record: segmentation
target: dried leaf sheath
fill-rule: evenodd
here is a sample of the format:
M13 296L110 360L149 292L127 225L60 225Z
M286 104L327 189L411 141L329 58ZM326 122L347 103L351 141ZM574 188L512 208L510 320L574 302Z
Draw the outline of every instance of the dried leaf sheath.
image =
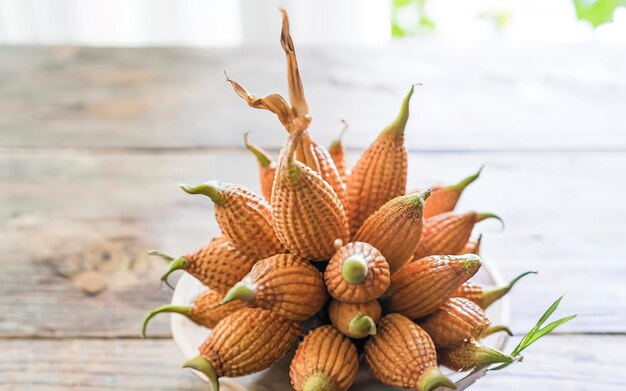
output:
M406 188L407 166L407 153L404 143L404 132L409 114L408 109L410 98L413 92L413 86L403 102L402 108L397 118L383 130L374 142L366 149L353 168L347 183L347 213L350 219L350 227L351 235L355 234L367 217L388 201L399 195L405 194Z
M276 234L279 239L292 254L311 260L318 260L329 259L335 251L334 243L337 238L347 242L349 236L347 219L342 205L333 189L321 176L300 162L294 159L294 150L301 134L296 134L289 137L280 159L272 193L272 212Z

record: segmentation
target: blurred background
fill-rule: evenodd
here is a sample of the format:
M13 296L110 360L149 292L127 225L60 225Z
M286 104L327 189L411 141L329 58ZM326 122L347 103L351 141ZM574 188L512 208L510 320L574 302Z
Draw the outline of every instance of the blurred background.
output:
M198 249L219 232L209 200L184 194L176 185L218 179L259 190L256 160L243 146L243 132L276 157L286 134L272 113L249 108L224 80L224 71L255 95L287 94L285 59L279 43L281 4L287 8L311 116L311 134L322 146L339 136L345 119L350 125L343 139L351 164L398 112L400 103L412 84L420 83L412 99L406 142L409 152L409 188L454 183L485 165L481 178L467 189L457 209L498 213L507 224L503 232L495 221L481 223L472 235L483 234L483 256L507 279L527 270L539 270L540 275L526 278L511 292L513 343L520 339L555 298L565 295L557 317L577 313L579 317L529 349L524 362L488 376L473 388L479 390L626 390L622 356L626 342L626 229L624 225L626 180L626 0L334 0L301 1L243 0L0 0L0 390L99 389L202 390L206 386L179 367L184 358L172 340L167 316L152 320L147 341L139 338L140 323L148 310L169 302L172 293L158 281L167 264L145 254L152 247L175 256Z
M528 0L523 2L511 0L365 0L321 1L186 0L1 0L0 5L0 42L8 44L68 44L98 46L179 46L222 47L274 42L279 16L275 11L279 3L287 7L295 21L292 32L299 37L299 44L351 44L370 45L383 44L394 38L427 37L446 42L475 42L501 39L516 42L626 42L626 10L621 0Z

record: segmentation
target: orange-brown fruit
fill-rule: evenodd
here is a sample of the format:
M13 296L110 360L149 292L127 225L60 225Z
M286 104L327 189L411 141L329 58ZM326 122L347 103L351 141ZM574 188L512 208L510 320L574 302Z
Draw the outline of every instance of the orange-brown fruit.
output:
M249 273L226 294L223 303L238 299L246 301L255 306L268 309L286 318L299 321L307 319L319 311L328 299L322 275L317 269L306 260L290 254L279 254L257 262Z
M528 271L521 274L516 277L507 284L501 286L484 289L486 288L469 281L461 285L458 289L453 292L452 297L462 297L472 301L484 309L488 308L493 303L501 298L508 293L519 280L525 276L531 274L537 274L537 271Z
M433 312L445 302L457 288L475 274L481 266L481 259L476 255L470 254L460 256L456 255L427 257L408 264L397 273L392 276L390 290L391 294L386 303L386 309L390 312L400 313L412 319L420 318Z
M350 174L350 170L347 163L345 150L342 142L342 138L345 132L348 128L348 123L342 120L344 126L338 138L333 141L329 147L328 151L338 171L343 182L346 183Z
M255 259L262 259L278 253L282 253L286 250L276 236L272 223L272 209L266 200L254 193L238 185L225 183L218 181L210 181L194 187L180 185L184 191L191 194L202 194L207 196L213 201L216 219L224 235L233 246L243 253Z
M377 138L363 153L353 168L347 182L347 214L350 220L350 233L354 235L366 219L388 201L399 195L405 194L407 173L407 153L404 143L404 133L409 114L409 104L414 88L413 85L408 94L404 99L401 110L397 118L381 132Z
M475 340L471 340L462 344L450 349L437 349L438 359L441 364L451 369L458 371L463 371L470 370L474 368L481 368L498 363L512 363L514 359L509 355L497 350L482 345Z
M477 213L472 211L462 214L458 214L454 212L448 212L425 219L421 240L413 257L417 259L431 255L458 254L463 248L469 239L474 225L479 222L489 218L495 218L502 222L498 216L488 213Z
M342 205L334 190L330 186L320 175L302 163L294 159L294 150L301 133L290 136L282 152L274 184L271 203L276 233L279 239L291 253L312 260L320 260L329 259L335 251L334 244L336 238L346 242L349 236L348 222Z
M332 299L329 306L328 312L332 323L339 331L348 337L353 338L364 338L370 335L376 335L376 324L380 320L381 314L381 307L377 300L373 300L365 303L347 303Z
M161 256L171 262L169 269L162 277L162 281L169 285L168 278L170 274L177 270L185 270L196 278L206 286L219 293L225 293L236 283L240 280L251 270L255 260L245 255L233 247L224 236L219 236L214 238L205 246L195 252L176 258L167 255L154 250L150 251L149 254Z
M469 239L466 243L462 250L457 253L460 255L469 253L473 254L480 255L480 249L482 241L482 234L480 234L476 240Z
M248 141L248 133L245 133L244 138L244 142L247 149L253 153L257 160L258 164L260 182L262 195L269 202L271 199L271 194L276 168L276 164L272 159L271 155L258 146Z
M423 225L422 210L424 203L430 194L428 190L422 193L414 193L397 197L387 202L373 214L368 217L355 235L354 240L369 243L378 249L386 259L392 275L399 270L412 259L420 240Z
M305 131L301 139L300 146L296 148L296 159L304 163L315 171L319 173L322 178L332 187L343 205L346 193L346 186L332 158L326 148L314 142L309 133ZM307 156L301 151L310 152L312 156ZM310 164L306 163L312 159L314 163Z
M390 283L390 277L389 266L384 257L376 248L369 244L361 242L351 242L342 247L333 255L324 273L324 278L329 294L337 300L349 303L363 303L376 299L385 293Z
M269 367L285 355L302 332L302 326L297 322L285 319L268 310L257 308L244 308L228 316L220 321L207 339L199 348L200 355L186 362L183 366L197 370L205 374L208 378L213 391L219 391L218 378L222 376L236 377L254 373Z
M356 348L352 342L331 325L325 325L312 330L304 339L296 351L290 366L290 373L291 383L295 391L347 391L356 379L358 368L358 357Z
M222 319L228 315L247 306L244 301L237 300L224 304L220 303L224 299L224 295L209 289L198 296L195 300L192 306L163 305L150 312L145 318L142 330L143 337L145 337L148 323L155 315L162 313L178 313L187 317L197 324L205 327L212 328Z
M437 363L437 357L434 344L427 333L409 319L399 314L390 314L382 318L379 324L377 334L369 338L365 345L365 360L369 367L372 375L375 379L385 384L396 387L416 389L420 391L429 391L441 386L447 388L456 389L455 384L440 372Z
M424 206L424 218L428 218L436 215L454 210L465 188L479 178L481 172L484 166L483 166L474 174L453 185L441 187L434 189L431 196Z
M484 310L470 300L463 298L454 297L449 299L434 312L424 319L419 323L422 328L428 332L434 343L437 348L452 348L460 345L473 339L481 339L497 331L506 331L510 334L507 328L500 326L490 327L491 323Z

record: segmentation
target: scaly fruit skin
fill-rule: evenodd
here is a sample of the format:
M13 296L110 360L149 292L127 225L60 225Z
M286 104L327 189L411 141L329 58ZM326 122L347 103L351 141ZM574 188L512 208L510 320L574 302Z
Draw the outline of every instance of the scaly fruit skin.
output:
M475 274L481 266L481 259L476 255L470 254L459 256L455 255L445 256L432 256L420 259L405 266L397 273L392 276L390 289L391 293L385 304L388 311L400 313L412 319L421 318L433 312L445 302L457 288Z
M252 152L257 159L261 189L263 196L269 203L271 199L271 194L276 168L276 164L268 153L258 146L248 141L248 132L244 136L244 141L246 148Z
M148 323L153 317L161 313L178 313L187 317L197 324L205 327L212 328L223 318L247 306L243 301L239 300L234 301L224 304L221 303L224 295L209 289L198 296L195 300L192 306L163 305L155 309L148 314L144 320L142 331L142 335L145 339Z
M341 132L338 138L332 142L328 149L328 151L338 171L343 182L346 183L350 174L346 158L345 150L343 145L342 140L343 135L347 129L347 124L344 120L344 127Z
M358 369L358 357L356 348L352 342L331 325L325 325L312 330L304 339L296 351L290 366L290 372L291 384L296 391L347 391L351 386L356 378Z
M212 331L209 337L199 348L200 354L213 368L217 377L226 376L241 376L260 371L272 365L286 354L302 332L302 326L297 322L285 319L268 310L257 308L244 308L222 319Z
M437 349L439 363L453 370L460 371L464 371L476 368L481 368L492 364L501 363L512 363L514 359L511 356L497 350L490 348L484 346L474 340L471 340L460 345L450 349Z
M262 259L278 253L282 253L286 250L276 236L272 223L272 213L270 205L260 196L238 185L225 183L217 181L210 181L196 187L182 186L183 190L191 194L200 194L207 195L213 201L216 219L224 235L233 246L243 253L255 259Z
M432 255L457 254L463 249L469 238L475 224L485 219L493 217L499 219L498 217L492 214L480 214L472 211L462 214L458 214L454 212L448 212L431 217L425 220L421 240L415 252L414 257L416 259Z
M468 281L459 287L452 295L452 297L462 297L470 300L482 308L485 309L508 293L516 284L521 279L527 275L538 273L535 271L527 271L517 276L507 284L501 286L488 288L486 289L483 287Z
M349 236L348 222L342 205L333 189L321 176L302 163L294 159L293 153L301 133L289 137L281 155L272 193L272 212L276 234L280 240L291 253L310 260L320 260L329 259L335 251L334 244L336 238L346 242Z
M427 333L409 319L399 314L390 314L382 318L379 324L377 334L369 338L365 345L365 360L373 377L377 380L385 384L396 387L417 389L423 391L427 391L439 386L445 386L451 388L455 388L454 384L439 372L435 347Z
M390 282L389 266L380 252L374 247L369 244L361 242L351 242L339 249L331 259L324 273L324 278L329 294L336 299L348 303L363 303L376 299L385 293L389 286ZM357 276L349 276L355 270L361 273Z
M232 246L224 236L220 236L214 238L205 246L193 253L188 254L176 259L154 251L149 253L162 256L172 261L169 270L161 279L167 282L167 278L172 272L182 269L186 271L192 275L205 285L218 293L226 293L232 286L243 278L253 267L255 260L243 254Z
M238 283L226 294L224 302L236 299L246 300L255 306L271 310L279 315L288 319L300 321L307 319L319 311L323 306L328 298L321 273L306 260L290 254L278 254L256 263L249 274Z
M480 234L477 240L475 240L469 239L466 243L462 250L457 253L460 255L469 253L473 254L480 255L480 249L482 241L482 234Z
M412 86L409 93L404 99L401 110L397 118L381 132L377 138L363 153L353 168L347 182L347 214L350 220L350 234L354 235L366 219L388 201L399 195L405 194L407 173L407 153L404 143L404 130L409 116L408 107L413 88Z
M333 189L337 195L341 203L344 204L346 193L346 186L332 158L326 148L314 142L307 131L304 131L300 142L301 144L296 150L296 159L302 162L318 173Z
M434 343L437 348L453 348L473 339L480 339L490 327L490 321L483 309L473 302L467 299L455 297L449 299L434 312L424 319L419 323L422 328L428 332Z
M367 218L356 234L353 240L368 243L380 250L387 261L392 275L410 261L418 246L422 232L423 223L422 210L425 200L429 197L430 191L399 196L387 202L373 214Z
M432 195L424 207L424 218L428 218L443 213L453 211L461 196L466 187L475 181L479 177L483 167L481 167L478 172L468 177L453 185L443 187L439 186L437 189L433 189Z
M364 338L370 335L376 335L376 324L380 319L382 310L380 305L376 299L365 303L346 303L333 299L330 303L328 311L332 324L344 335L351 338Z
M222 304L221 302L225 296L224 295L209 289L198 296L190 310L189 318L196 323L209 328L215 327L220 320L233 313L241 309L246 307L246 303L240 300L236 300Z

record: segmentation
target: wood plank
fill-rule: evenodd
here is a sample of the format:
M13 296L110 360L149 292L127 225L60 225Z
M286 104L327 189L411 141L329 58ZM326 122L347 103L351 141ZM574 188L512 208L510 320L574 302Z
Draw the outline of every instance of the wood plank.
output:
M206 390L207 385L179 366L184 359L171 340L65 340L0 340L0 388L8 390L30 390L34 391L73 388L85 390ZM474 388L482 390L540 390L557 389L566 391L591 390L623 390L626 386L626 375L622 369L623 349L618 349L626 344L626 336L570 336L548 336L528 350L524 361L501 371L488 373Z
M397 113L400 101L412 83L424 83L414 96L413 111L407 141L411 149L440 149L626 149L622 106L626 96L626 51L623 47L604 45L535 45L527 47L494 44L466 46L405 42L374 48L299 48L300 63L313 119L312 132L322 143L328 143L341 128L339 120L343 118L353 124L345 139L349 146L363 148ZM159 49L28 48L24 47L0 48L0 111L11 114L0 117L0 146L65 146L162 148L240 146L243 131L252 131L261 144L276 148L282 143L284 132L271 114L247 108L224 81L223 70L259 96L275 92L286 93L284 56L277 42L270 47L221 50Z
M197 183L214 178L241 183L257 190L255 160L246 152L127 153L116 151L43 150L2 150L0 160L0 336L74 337L79 336L137 336L141 319L148 310L169 301L170 293L159 285L158 276L165 270L165 263L144 255L147 249L155 247L176 255L201 245L218 232L208 200L187 195L176 187L176 182ZM514 314L513 328L518 334L527 331L546 307L555 299L565 293L561 314L579 313L579 317L562 330L584 332L626 332L626 291L622 288L626 267L620 254L626 253L624 217L626 208L620 197L626 192L626 183L619 180L626 156L618 153L447 153L412 154L409 186L428 184L438 178L448 182L465 176L486 162L483 178L469 189L461 201L460 210L474 209L499 213L508 225L503 233L495 222L481 223L476 232L485 232L484 253L508 278L529 269L540 269L541 275L527 278L512 294ZM95 272L109 287L98 295L86 295L76 282L84 272ZM169 336L167 316L153 322L150 335Z

